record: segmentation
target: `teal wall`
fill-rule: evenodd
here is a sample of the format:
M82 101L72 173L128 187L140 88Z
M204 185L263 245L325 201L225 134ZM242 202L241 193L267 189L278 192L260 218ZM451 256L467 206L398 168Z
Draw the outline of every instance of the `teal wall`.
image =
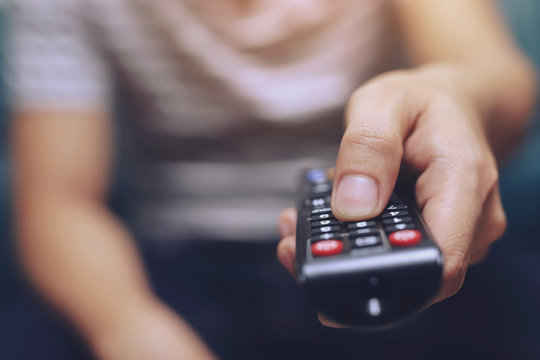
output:
M530 129L511 159L501 168L501 186L503 201L509 217L509 229L507 238L512 238L518 245L529 246L540 246L531 237L537 234L536 224L540 215L540 113L538 105L536 112L533 118ZM513 32L517 42L536 64L537 69L540 69L540 0L499 0L507 21Z
M537 0L499 0L500 5L504 12L507 22L514 32L516 39L520 45L531 57L535 61L537 65L540 65L540 2Z
M7 149L8 131L8 117L5 82L4 80L5 58L5 53L3 50L5 42L5 12L0 3L0 286L5 286L6 284L14 281L13 273L15 268L12 254L13 252L12 248L9 203L10 194L8 181L9 165L8 166L9 158Z

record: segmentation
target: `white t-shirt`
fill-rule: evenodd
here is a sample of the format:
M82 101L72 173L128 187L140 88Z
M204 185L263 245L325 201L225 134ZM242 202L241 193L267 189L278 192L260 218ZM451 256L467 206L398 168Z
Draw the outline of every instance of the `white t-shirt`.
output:
M275 223L280 209L294 205L295 178L299 168L333 162L340 138L343 109L350 94L367 79L390 66L392 44L387 1L381 0L205 0L12 0L14 7L12 19L12 88L15 106L19 108L60 109L110 109L120 97L129 105L129 120L137 135L138 170L132 180L139 205L135 223L144 237L165 240L183 238L221 238L237 240L271 239L276 236Z

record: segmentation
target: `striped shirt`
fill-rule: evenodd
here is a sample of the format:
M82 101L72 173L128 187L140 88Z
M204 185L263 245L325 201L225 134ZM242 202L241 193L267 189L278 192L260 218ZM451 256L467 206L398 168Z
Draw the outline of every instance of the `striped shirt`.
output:
M352 91L369 78L390 66L392 44L387 0L253 0L249 1L153 0L11 0L14 6L12 22L11 85L15 106L20 109L34 108L59 110L110 109L119 98L128 105L129 119L137 138L137 172L132 178L137 206L135 226L142 236L162 240L189 238L219 238L235 240L254 240L276 238L275 219L282 208L294 205L294 184L299 168L334 162L341 134L343 108Z

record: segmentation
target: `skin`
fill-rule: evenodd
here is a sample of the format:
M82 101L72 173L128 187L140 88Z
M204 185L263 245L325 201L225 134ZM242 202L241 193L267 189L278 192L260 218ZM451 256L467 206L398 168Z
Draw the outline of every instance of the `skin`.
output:
M335 168L335 184L331 204L335 216L343 221L363 220L380 214L389 199L401 165L414 169L419 175L416 185L416 200L443 253L445 261L442 287L435 301L439 301L455 294L461 287L469 264L478 262L485 257L491 244L503 235L506 227L506 218L501 202L498 185L497 159L503 157L517 140L524 128L535 97L535 76L529 65L514 48L489 1L434 1L398 2L396 7L411 58L421 64L409 70L391 72L377 77L358 89L350 99L346 114L345 131ZM294 261L296 211L289 209L280 214L279 225L282 240L278 247L278 258L292 274ZM350 196L356 191L342 187L349 175L363 180L355 182L357 196ZM460 23L460 32L455 31L456 23Z
M110 122L105 114L33 112L19 113L13 128L13 146L16 169L15 195L18 242L22 264L33 282L48 300L66 314L82 333L98 357L105 360L128 359L210 359L214 357L193 331L171 310L153 294L140 259L129 233L107 208L105 201L110 166L111 138Z
M444 284L439 299L447 297L459 290L469 262L481 259L492 242L502 235L505 227L505 218L498 193L496 157L507 152L519 137L535 98L535 76L529 64L514 47L489 2L480 0L417 0L394 3L405 46L416 67L379 76L360 88L352 95L347 109L346 129L335 170L337 185L349 174L373 179L376 190L371 198L356 197L352 200L342 193L333 193L332 206L339 219L353 220L371 217L379 213L389 196L402 161L418 171L417 198L426 219L445 255ZM111 120L108 112L95 110L56 112L44 109L19 109L15 115L12 138L15 169L15 206L21 262L29 277L47 300L67 316L82 333L99 359L209 359L215 357L188 325L154 295L129 232L108 210L104 200L109 180L112 140ZM278 258L291 272L294 259L294 210L287 210L281 215L279 227L283 238L278 248Z

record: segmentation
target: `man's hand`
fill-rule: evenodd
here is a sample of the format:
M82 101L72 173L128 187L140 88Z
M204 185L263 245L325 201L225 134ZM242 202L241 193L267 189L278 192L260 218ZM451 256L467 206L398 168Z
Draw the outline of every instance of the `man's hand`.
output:
M467 98L459 85L460 75L458 70L442 66L432 66L415 70L394 72L377 77L355 92L350 100L346 115L346 129L341 145L334 173L334 187L331 204L335 216L344 221L362 220L379 215L390 198L401 165L412 168L420 174L416 184L416 199L424 217L443 253L444 259L443 283L437 301L453 295L460 289L469 263L481 260L486 254L491 243L501 237L506 227L506 220L498 190L498 175L496 161L488 142L478 109L471 99ZM289 209L282 214L279 226L283 239L278 248L278 258L291 272L294 255L294 235L295 213Z
M461 287L468 265L483 259L491 243L503 234L506 224L497 183L497 169L494 153L499 157L505 155L519 139L537 99L537 76L531 64L514 45L492 1L439 0L393 1L401 40L409 59L420 67L407 71L393 72L377 77L355 92L350 100L346 117L346 130L336 165L332 208L335 216L343 220L360 220L378 215L389 198L401 165L415 169L420 175L416 184L416 199L429 226L444 255L443 285L436 302L452 295ZM282 214L279 226L283 238L278 248L278 257L289 270L293 271L295 212L289 209Z

